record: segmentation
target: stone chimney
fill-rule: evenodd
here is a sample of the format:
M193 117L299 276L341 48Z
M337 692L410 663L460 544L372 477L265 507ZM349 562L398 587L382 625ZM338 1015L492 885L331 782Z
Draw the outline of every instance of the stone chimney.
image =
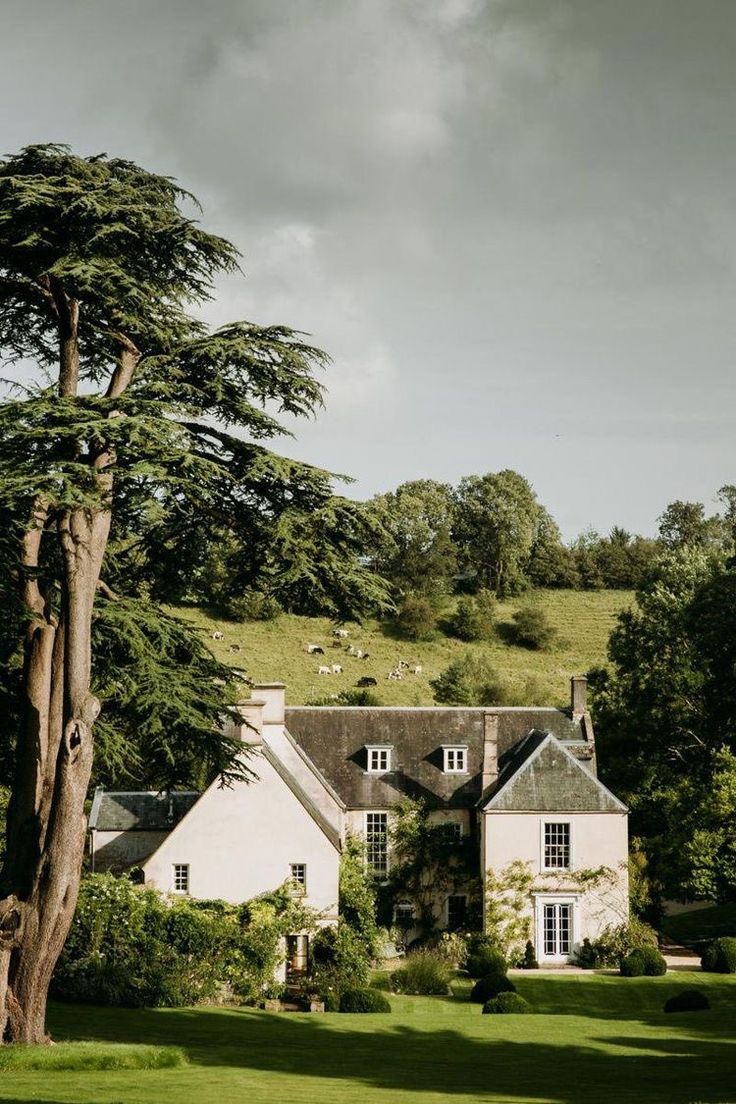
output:
M285 718L285 683L273 683L255 684L252 688L253 697L264 702L263 719L263 724L284 724Z
M498 737L499 715L493 712L484 712L484 730L482 776L482 790L483 794L498 778Z
M263 716L266 702L259 698L251 698L250 700L239 703L237 707L243 722L235 727L243 743L258 745L262 744Z
M573 718L576 719L581 717L587 712L587 678L583 676L573 676L571 679L571 706Z

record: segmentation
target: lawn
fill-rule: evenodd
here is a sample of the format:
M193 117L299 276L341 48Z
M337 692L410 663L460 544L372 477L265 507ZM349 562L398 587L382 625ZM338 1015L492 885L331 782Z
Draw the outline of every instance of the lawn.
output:
M142 1102L279 1104L283 1101L334 1104L435 1104L445 1101L586 1104L599 1101L678 1104L696 1100L708 1104L736 1099L736 978L674 972L661 979L625 979L604 975L522 975L518 980L519 991L537 1007L537 1016L482 1016L479 1006L467 1002L468 984L458 982L454 998L392 997L392 1016L275 1014L246 1009L118 1010L56 1005L50 1011L50 1028L57 1039L97 1040L109 1049L110 1042L182 1048L190 1064L180 1068L100 1071L5 1072L0 1075L0 1100L108 1104ZM660 1009L665 998L673 992L695 984L707 989L714 1007L710 1012L665 1016Z
M664 918L661 923L661 930L672 939L686 946L693 946L697 949L704 943L720 936L736 936L736 903L732 902L706 909L695 910Z
M360 676L373 676L379 681L375 692L383 705L432 705L433 697L429 682L470 646L488 656L499 674L521 690L532 679L530 704L567 706L570 675L580 674L605 661L608 636L619 612L633 603L632 593L621 591L539 591L519 599L498 603L497 634L492 641L471 646L438 632L434 640L412 644L392 638L375 622L349 626L349 642L371 656L362 661L332 647L332 625L328 619L285 615L272 622L233 622L211 616L201 609L183 608L175 611L203 632L216 656L245 670L254 681L284 681L287 685L287 699L290 704L302 704L354 686ZM507 642L513 613L520 605L535 602L544 610L558 635L549 650L536 652ZM401 659L423 668L422 675L408 675L401 681L388 681L387 674ZM318 665L340 663L344 669L343 675L317 676ZM307 655L306 644L317 643L325 647L325 657ZM223 632L224 641L210 640L213 631Z

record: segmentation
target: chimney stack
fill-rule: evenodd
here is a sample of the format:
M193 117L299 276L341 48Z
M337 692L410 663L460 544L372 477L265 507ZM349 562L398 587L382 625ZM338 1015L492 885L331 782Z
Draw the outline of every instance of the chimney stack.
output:
M275 682L274 683L254 684L252 690L254 697L264 702L263 719L263 724L278 724L283 725L285 721L285 683Z
M587 678L583 676L573 676L571 679L571 705L573 718L578 718L585 714L587 707Z
M498 735L499 717L498 713L484 712L484 731L482 777L482 792L485 793L488 788L495 783L498 777Z
M251 698L251 699L238 704L237 708L243 720L242 724L235 726L242 742L253 745L258 745L262 744L263 720L264 708L266 704L265 700Z

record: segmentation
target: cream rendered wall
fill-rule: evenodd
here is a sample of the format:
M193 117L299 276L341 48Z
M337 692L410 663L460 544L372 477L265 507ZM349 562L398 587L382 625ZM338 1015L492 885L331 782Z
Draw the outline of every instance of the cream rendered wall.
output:
M234 903L243 902L261 893L273 890L288 880L291 863L307 863L307 893L303 902L325 914L325 919L334 919L337 913L339 854L328 838L267 760L258 754L247 761L258 776L258 781L234 784L231 788L210 787L143 866L146 882L165 892L171 891L173 864L189 863L190 895L199 898L221 898Z
M579 945L585 937L595 940L606 925L624 923L628 918L628 826L626 813L516 813L488 812L483 815L482 850L485 869L499 873L516 859L528 863L535 880L528 909L537 936L537 908L544 895L574 898L574 942ZM571 826L571 878L563 872L545 872L542 867L543 829L544 822L569 822ZM575 884L574 871L598 869L602 865L614 871L614 877L586 890ZM536 939L538 957L540 948Z

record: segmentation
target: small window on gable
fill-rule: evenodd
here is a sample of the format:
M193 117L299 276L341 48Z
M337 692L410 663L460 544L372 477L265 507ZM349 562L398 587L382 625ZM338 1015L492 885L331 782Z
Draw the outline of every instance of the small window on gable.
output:
M444 766L443 768L445 773L466 773L467 769L467 746L443 746L444 758Z
M173 864L173 870L172 887L174 892L185 894L189 892L189 864L180 864Z
M306 863L292 863L290 865L292 894L297 895L306 895L307 873Z
M385 773L391 771L391 746L385 745L379 746L367 746L367 769L368 773Z

